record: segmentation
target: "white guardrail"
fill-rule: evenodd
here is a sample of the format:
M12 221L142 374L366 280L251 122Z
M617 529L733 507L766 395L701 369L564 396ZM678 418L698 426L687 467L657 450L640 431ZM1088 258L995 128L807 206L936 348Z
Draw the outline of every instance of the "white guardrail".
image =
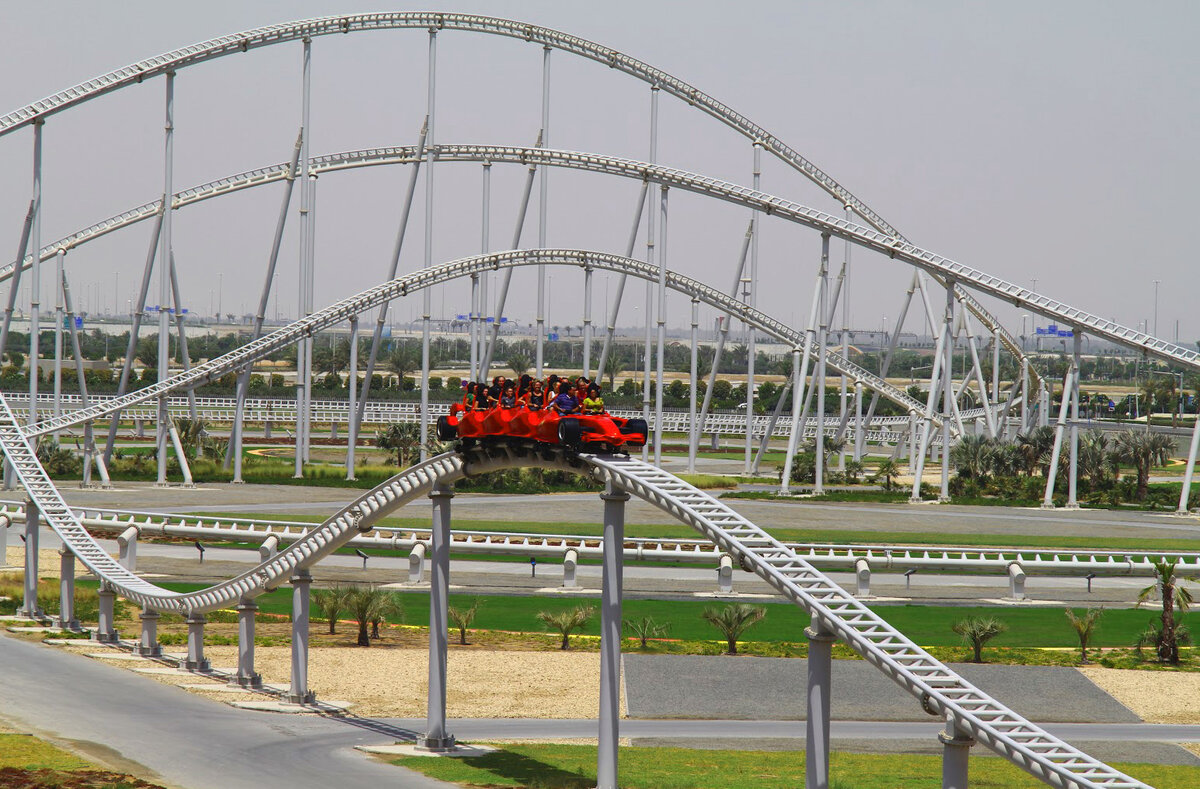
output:
M246 399L243 419L249 423L275 423L283 427L296 420L295 401L290 399ZM382 425L399 422L417 422L420 412L419 403L399 401L368 401L363 416L363 425ZM909 416L876 416L864 433L867 442L890 445L908 439ZM197 417L210 422L232 423L237 403L234 398L196 397ZM746 416L736 412L715 412L706 416L705 433L736 436L745 434ZM348 400L314 400L312 406L312 421L346 424L348 417ZM666 409L664 413L664 429L668 432L686 432L690 421L688 410ZM121 416L127 420L142 420L152 424L157 418L157 404L144 404L125 409ZM28 415L28 393L6 392L4 396L14 414L22 420ZM174 419L190 416L190 403L187 397L170 397L167 408ZM82 397L77 394L61 395L62 408L68 413L82 407ZM779 418L771 435L782 438L788 437L791 419ZM755 415L755 435L761 436L770 426L771 416ZM613 415L624 418L641 418L641 411L626 409L610 409ZM964 422L982 417L983 409L969 409L962 412ZM89 395L89 405L101 404L116 398L111 395ZM826 432L838 429L842 420L838 416L826 417ZM48 398L39 398L39 412L43 415L52 409ZM815 418L809 418L805 435L816 435ZM855 419L851 416L846 430L853 431ZM650 424L653 429L654 413L650 412ZM439 411L443 404L434 404Z
M822 569L853 571L890 572L921 571L941 573L1011 573L1018 569L1026 575L1055 576L1153 576L1153 563L1165 559L1178 560L1179 571L1185 575L1200 573L1200 552L1098 551L1059 550L1050 548L1018 549L934 548L922 546L825 544L784 542L797 556ZM320 524L281 520L213 518L116 509L72 507L82 524L94 534L120 534L132 527L143 537L171 537L180 539L261 543L274 536L282 546L298 541ZM602 539L589 536L465 530L452 531L452 551L462 554L534 556L540 558L563 558L567 551L575 551L579 557L601 558ZM696 539L644 538L626 537L624 553L629 560L668 561L707 564L718 564L723 553L710 542ZM430 547L432 537L429 529L379 526L353 537L346 544L354 547L411 551L419 545ZM0 500L0 526L24 522L24 503Z

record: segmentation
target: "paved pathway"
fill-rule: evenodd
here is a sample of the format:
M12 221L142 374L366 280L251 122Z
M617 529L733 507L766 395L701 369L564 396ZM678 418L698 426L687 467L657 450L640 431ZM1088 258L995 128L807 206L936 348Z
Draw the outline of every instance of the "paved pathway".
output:
M0 714L11 726L75 742L81 749L102 755L109 749L148 772L149 778L187 789L261 789L272 786L310 787L336 786L340 789L377 789L381 785L420 789L450 786L377 761L353 750L354 744L384 744L394 741L395 734L328 718L249 712L224 705L110 665L23 640L0 636L0 664L5 678L0 684ZM137 768L118 762L122 770Z

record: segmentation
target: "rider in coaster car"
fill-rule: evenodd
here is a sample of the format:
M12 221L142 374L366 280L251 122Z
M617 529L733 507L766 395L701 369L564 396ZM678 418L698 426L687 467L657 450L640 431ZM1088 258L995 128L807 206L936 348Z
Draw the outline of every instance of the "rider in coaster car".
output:
M518 403L513 383L509 382L504 385L503 392L500 397L499 404L501 408L511 409L516 408Z
M589 385L587 392L587 396L582 400L582 413L586 415L603 415L605 412L604 402L600 392L600 387L594 383Z
M506 380L504 376L496 376L492 382L492 386L487 389L487 399L489 407L495 407L499 405L500 399L503 393Z
M533 380L530 385L530 389L520 398L525 407L533 411L539 411L546 407L548 403L548 399L541 380Z
M579 403L571 389L568 381L560 381L557 395L551 403L551 407L560 415L565 415L577 413L579 409Z
M462 401L462 406L464 411L472 410L476 404L476 386L473 382L467 381L463 383L464 395Z

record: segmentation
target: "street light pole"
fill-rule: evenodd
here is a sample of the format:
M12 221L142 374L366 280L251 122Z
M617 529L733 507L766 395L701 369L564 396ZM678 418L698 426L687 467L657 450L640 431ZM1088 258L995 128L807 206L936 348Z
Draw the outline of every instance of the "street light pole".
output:
M1157 279L1153 280L1154 284L1154 336L1158 337L1159 326L1158 319L1158 301L1160 280Z

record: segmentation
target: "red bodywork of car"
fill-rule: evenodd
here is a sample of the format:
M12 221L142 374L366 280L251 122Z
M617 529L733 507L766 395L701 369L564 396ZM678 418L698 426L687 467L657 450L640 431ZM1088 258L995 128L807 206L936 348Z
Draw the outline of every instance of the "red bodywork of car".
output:
M496 407L485 410L466 410L463 405L455 403L449 414L438 419L438 435L441 440L466 439L515 438L574 447L613 450L644 446L648 437L645 424L641 419L629 420L605 414L597 415L575 414L563 416L553 409L504 408Z

